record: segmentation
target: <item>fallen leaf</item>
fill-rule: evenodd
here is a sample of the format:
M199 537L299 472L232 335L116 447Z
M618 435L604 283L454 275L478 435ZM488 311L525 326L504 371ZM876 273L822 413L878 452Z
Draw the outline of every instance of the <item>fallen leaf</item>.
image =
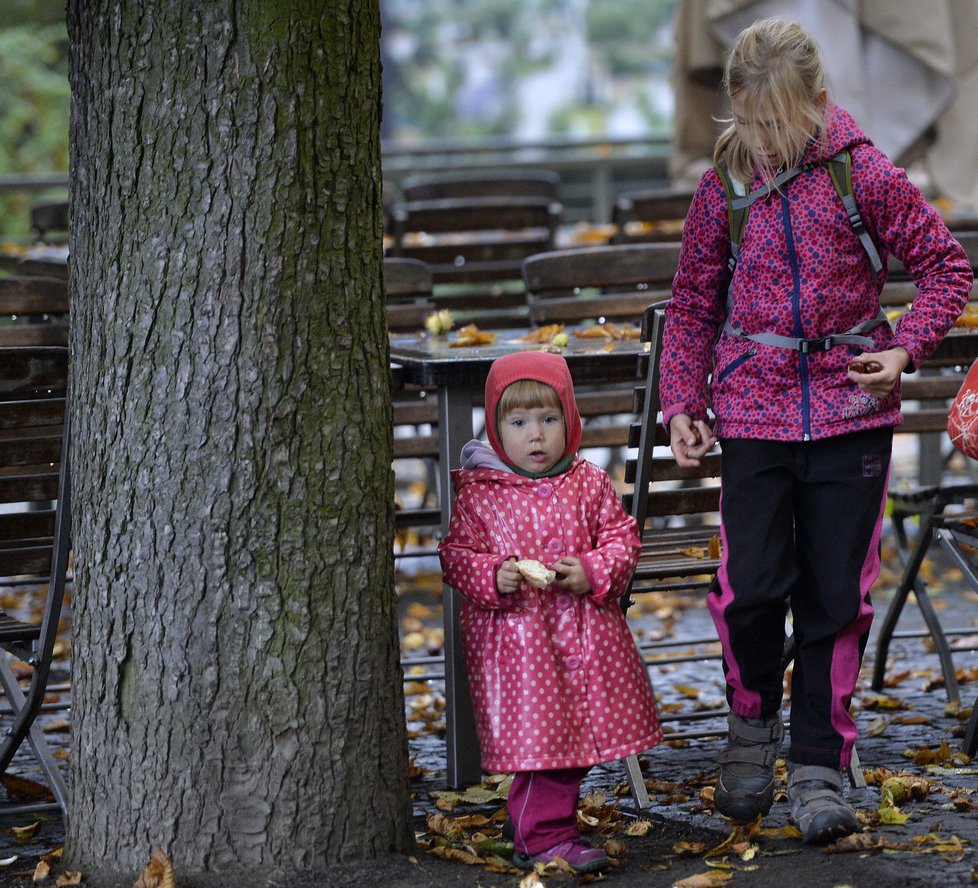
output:
M867 833L854 833L823 847L822 851L829 854L838 853L861 852L868 852L885 850L900 851L909 851L913 849L911 845Z
M20 827L15 826L11 828L11 832L14 836L15 840L18 845L24 845L30 843L36 836L41 826L41 821L36 821L26 826Z
M728 853L739 844L749 844L760 832L763 815L758 815L754 820L741 826L734 828L729 836L719 845L707 852L704 856L708 858L720 856Z
M547 343L552 341L556 335L562 332L564 328L564 324L560 323L555 323L542 326L519 338L519 341L538 343Z
M634 837L647 835L652 827L651 821L644 819L639 819L630 824L626 830L626 835Z
M496 341L496 334L491 332L482 331L473 323L459 329L457 337L450 345L452 348L491 344Z
M175 878L172 863L167 855L160 847L156 847L152 853L150 861L132 888L175 888Z
M485 862L483 858L469 851L463 849L450 846L436 846L429 849L429 852L443 859L463 863L469 865L480 865Z
M714 886L722 885L729 881L733 877L733 873L716 870L705 873L691 876L674 883L673 888L714 888Z
M64 888L64 886L72 886L82 884L82 873L78 871L69 871L59 875L55 882L56 888ZM173 888L172 879L169 884L169 888Z
M870 723L865 732L870 736L876 737L881 736L886 732L888 724L886 720L883 716L879 716Z
M50 790L41 784L29 779L10 774L5 773L0 778L4 787L9 795L13 798L30 798L50 795Z

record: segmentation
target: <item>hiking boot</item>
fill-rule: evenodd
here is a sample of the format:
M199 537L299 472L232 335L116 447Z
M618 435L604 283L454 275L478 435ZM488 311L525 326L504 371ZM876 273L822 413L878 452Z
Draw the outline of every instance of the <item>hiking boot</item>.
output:
M728 716L728 746L717 757L720 770L715 789L714 802L716 810L731 819L747 821L752 820L759 814L766 815L773 804L774 792L774 767L783 736L784 729L779 715L763 718L743 718L731 712Z
M841 772L829 767L803 765L790 765L789 770L788 790L791 815L801 832L804 844L824 845L860 830L860 824L855 814L843 797L843 777Z
M518 867L524 869L533 869L536 863L550 864L557 856L562 859L578 873L593 873L603 871L609 864L609 859L602 849L592 847L581 840L568 840L536 855L529 855L514 850L513 863Z

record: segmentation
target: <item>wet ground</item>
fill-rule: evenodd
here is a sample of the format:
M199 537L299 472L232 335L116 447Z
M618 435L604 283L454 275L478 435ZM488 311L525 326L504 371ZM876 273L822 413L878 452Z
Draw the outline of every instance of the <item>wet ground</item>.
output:
M692 726L706 734L724 724L708 713L722 704L721 666L716 658L664 664L651 660L650 671L670 740L640 757L651 804L647 810L635 811L620 762L594 768L585 782L580 821L589 840L605 845L615 864L600 880L620 886L803 886L953 886L978 884L978 767L959 753L967 713L978 692L978 652L966 649L978 645L978 597L947 564L927 565L931 596L944 625L964 628L954 657L963 705L949 707L936 655L921 635L897 639L891 646L885 691L877 694L868 687L875 655L875 633L897 580L898 563L893 552L884 550L884 570L873 596L878 614L853 708L860 732L857 747L868 787L848 791L865 829L858 837L828 849L804 847L790 823L781 780L778 800L762 824L734 824L713 811L712 790L721 738L676 739ZM302 888L383 884L385 888L473 886L504 888L585 884L596 880L553 870L531 875L512 869L500 826L505 814L505 776L488 774L483 785L456 793L446 785L443 682L424 677L441 673L441 590L435 562L421 558L402 563L399 584L403 651L417 666L407 668L406 692L417 852L411 857L396 857L296 876L253 873L243 878L175 879L180 888L275 886ZM64 822L57 811L0 818L0 885L53 885L61 870L55 861L49 878L35 882L38 864L64 842ZM700 596L645 596L628 615L640 643L712 635L712 627ZM68 739L65 711L54 710L41 718L51 744L64 750ZM133 888L133 880L111 881L86 872L83 883L98 888ZM898 627L905 632L923 628L918 609L910 603ZM34 780L38 775L28 756L21 752L10 771ZM676 714L698 710L704 717L694 723L670 721ZM692 646L682 644L671 652L692 653ZM896 790L896 804L882 804ZM66 702L65 690L51 699Z
M826 850L803 846L789 819L781 771L777 801L763 823L748 827L732 823L712 809L712 787L722 740L716 737L668 742L640 757L652 803L646 811L635 812L620 762L594 768L585 783L581 822L590 839L622 855L605 878L619 885L681 886L802 884L806 886L967 885L978 883L978 767L960 752L966 717L978 691L978 653L963 648L978 645L978 595L964 587L954 569L940 564L929 569L931 596L945 626L962 628L954 658L963 704L949 705L937 659L925 637L901 637L891 644L886 686L880 694L869 689L875 653L875 629L867 653L853 709L860 733L857 749L868 787L847 792L865 828L861 835ZM415 813L424 854L419 860L421 884L527 885L516 872L493 873L492 840L497 837L502 799L460 800L445 791L444 740L429 728L437 723L437 696L409 696L419 715L410 749L420 776L415 781ZM650 667L664 720L682 711L711 710L723 702L720 665L715 659ZM701 599L663 597L635 608L629 617L639 639L649 640L673 633L685 639L710 634L712 628ZM892 595L896 568L891 567L882 577L875 598L878 625ZM902 633L924 628L919 612L911 601L898 624ZM473 851L468 864L430 861L433 854L456 855ZM723 723L722 719L706 718L692 727L706 731ZM543 874L541 884L559 884L564 874ZM883 803L894 791L909 794L896 805ZM667 723L668 730L688 732L691 723ZM406 611L422 614L425 604L406 602ZM491 781L480 788L487 794L497 789ZM491 819L482 826L478 815Z

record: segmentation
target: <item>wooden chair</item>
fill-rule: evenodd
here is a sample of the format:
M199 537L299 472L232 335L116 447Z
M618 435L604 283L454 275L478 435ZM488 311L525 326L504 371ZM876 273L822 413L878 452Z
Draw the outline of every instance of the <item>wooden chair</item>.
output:
M949 702L960 703L960 694L949 637L974 635L975 627L945 628L931 600L927 583L921 575L921 568L936 541L978 592L974 554L967 551L967 546L975 546L978 520L978 484L960 483L921 488L913 491L891 493L891 520L905 564L901 579L882 621L877 637L871 686L878 691L884 687L889 646L894 639L929 637L939 661ZM913 630L898 632L896 628L911 591L926 627L923 631ZM920 525L915 544L909 545L906 528L907 520L918 520ZM974 739L973 729L969 736Z
M401 184L401 192L405 201L421 201L461 198L509 197L537 197L557 202L561 201L561 180L557 173L547 170L523 170L519 171L499 170L474 170L462 173L446 172L414 175L404 179Z
M419 260L389 257L383 260L383 286L387 309L388 325L389 330L406 332L423 328L425 319L437 307L431 298L433 284L431 272L427 265Z
M69 205L68 200L34 204L30 211L31 216L32 232L37 240L45 242L63 243L67 240L69 225Z
M669 297L671 284L678 264L679 244L625 244L623 245L587 247L552 251L533 255L524 261L522 271L531 321L539 326L556 322L577 323L589 319L623 321L639 324L648 305Z
M434 392L404 384L397 368L392 368L392 395L394 438L394 460L395 474L400 461L418 459L430 464L438 458L438 407ZM383 261L384 292L387 303L388 324L391 331L416 331L423 328L425 318L438 307L431 301L432 277L429 267L421 260L389 257ZM416 508L397 507L394 524L400 538L412 531L430 531L441 522L439 508L423 505ZM428 469L429 488L433 489L434 469Z
M667 298L678 259L678 248L673 245L649 244L585 247L545 252L529 257L523 264L523 277L531 322L541 326L557 323L568 324L568 335L574 336L590 323L623 325L628 324L637 329L650 302ZM582 447L625 447L633 417L634 380L626 383L592 389L578 386L577 397L585 425ZM581 329L570 330L570 325L582 325Z
M440 307L481 312L480 327L526 324L525 299L521 275L521 264L528 255L553 249L562 213L562 205L547 198L502 196L475 198L451 198L406 202L395 207L393 241L390 252L391 256L416 259L426 262L431 269L434 287L433 298Z
M12 276L0 279L0 346L25 345L67 345L69 304L68 299L68 285L66 279L28 276Z
M67 795L64 781L37 721L45 698L65 592L70 536L70 483L68 461L68 422L65 408L68 376L68 349L63 346L32 346L24 347L0 347L0 504L0 581L3 585L48 584L41 622L0 612L0 681L8 709L4 712L5 728L0 744L0 772L6 772L16 752L26 740L49 783L55 801L14 806L18 813L60 806L64 810ZM18 660L32 668L24 688L18 676Z
M612 223L614 231L609 241L613 244L666 241L677 241L681 238L683 222L693 197L693 190L649 189L624 192L618 195L612 209Z

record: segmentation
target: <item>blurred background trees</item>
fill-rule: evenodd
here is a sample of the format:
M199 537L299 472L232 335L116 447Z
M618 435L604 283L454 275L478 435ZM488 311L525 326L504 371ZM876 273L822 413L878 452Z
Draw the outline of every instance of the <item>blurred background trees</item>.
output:
M0 176L68 171L68 120L70 100L67 72L67 35L63 0L4 0L0 9ZM23 234L29 225L27 207L43 195L18 192L0 195L0 232L6 234Z
M555 136L568 138L641 137L670 132L673 106L670 78L673 55L672 25L678 0L419 0L380 0L383 25L384 93L383 137L387 145L421 144L436 140L471 140L496 136L531 141ZM0 177L68 171L68 121L67 40L63 0L2 0L0 7ZM62 194L0 192L0 234L6 237L26 235L28 204Z

